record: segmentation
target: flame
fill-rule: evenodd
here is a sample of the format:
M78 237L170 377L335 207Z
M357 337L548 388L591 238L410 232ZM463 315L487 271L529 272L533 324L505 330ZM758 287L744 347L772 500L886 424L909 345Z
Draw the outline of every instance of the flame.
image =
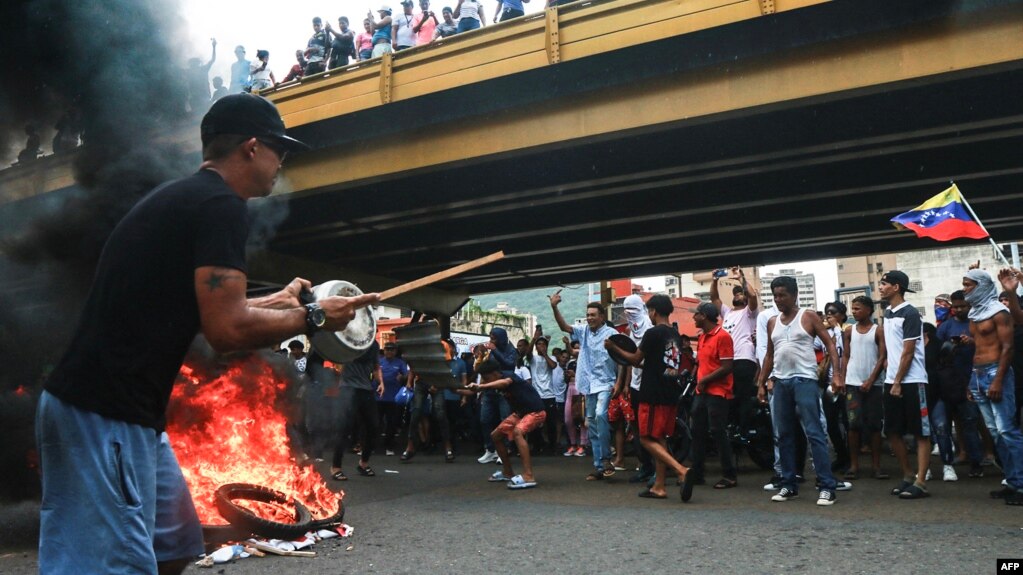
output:
M221 373L207 374L198 366L182 365L168 411L167 432L203 524L222 525L227 523L218 513L214 501L216 488L228 483L248 483L270 487L298 500L308 507L314 518L325 518L336 514L343 493L331 491L314 468L298 466L291 454L286 429L287 419L280 407L288 386L287 378L276 373L271 365L262 358L255 356L236 361ZM282 507L252 501L238 502L267 518L290 521L292 512Z

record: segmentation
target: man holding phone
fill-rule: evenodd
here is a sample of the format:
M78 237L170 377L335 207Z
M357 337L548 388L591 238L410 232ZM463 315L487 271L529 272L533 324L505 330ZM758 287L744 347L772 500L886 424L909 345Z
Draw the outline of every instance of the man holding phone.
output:
M941 389L941 407L936 405L931 414L935 427L939 428L939 443L946 434L940 432L947 429L946 423L956 414L963 425L963 439L967 456L971 464L970 477L976 478L984 475L982 466L983 452L977 425L980 420L980 415L977 404L967 400L967 387L972 373L975 344L970 335L969 317L970 305L965 299L965 294L961 289L950 294L951 314L937 329L937 340L952 345L952 363L955 375L956 389L952 390ZM957 475L951 465L945 465L943 479L950 480ZM951 444L944 448L950 450Z

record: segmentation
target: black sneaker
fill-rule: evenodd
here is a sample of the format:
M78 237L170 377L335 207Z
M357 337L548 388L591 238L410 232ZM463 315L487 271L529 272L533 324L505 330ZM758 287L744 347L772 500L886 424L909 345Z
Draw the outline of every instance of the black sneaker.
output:
M818 506L830 506L835 503L836 499L835 493L829 490L819 490L819 497L817 503Z
M788 501L793 499L798 498L798 493L787 488L783 487L778 493L772 496L771 500L775 502L781 502Z
M990 497L994 499L1006 499L1011 496L1017 493L1015 490L1007 486L1006 486L1001 489L989 492Z
M1007 505L1018 506L1023 506L1023 491L1015 491L1011 494L1007 495L1004 499Z

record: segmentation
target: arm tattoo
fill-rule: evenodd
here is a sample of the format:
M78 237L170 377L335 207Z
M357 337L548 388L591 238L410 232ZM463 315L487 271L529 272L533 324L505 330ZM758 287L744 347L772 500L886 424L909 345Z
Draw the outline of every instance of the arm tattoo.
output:
M205 282L211 292L222 287L225 281L234 278L236 274L218 272L213 271Z

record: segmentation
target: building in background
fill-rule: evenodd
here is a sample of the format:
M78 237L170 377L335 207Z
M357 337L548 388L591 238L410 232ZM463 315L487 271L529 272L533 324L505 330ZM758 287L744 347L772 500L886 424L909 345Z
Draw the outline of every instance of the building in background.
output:
M713 277L713 270L685 273L669 275L664 278L666 293L671 297L693 297L701 301L710 301L710 287ZM742 267L743 271L746 277L751 291L758 294L761 292L760 267ZM720 282L720 287L723 295L727 290L727 295L721 299L726 302L730 301L731 290L733 286L739 284L738 280L730 278L723 278Z
M761 287L760 294L762 309L773 307L773 295L770 288L771 281L776 277L787 276L796 278L798 293L798 307L818 310L816 294L816 280L814 274L801 272L794 269L782 269L777 273L768 273L760 278Z
M507 330L510 339L514 342L521 338L532 337L536 324L536 316L529 313L522 313L503 302L499 302L492 310L483 310L477 301L470 299L451 319L451 331L466 334L486 335L495 327L501 327Z
M939 294L948 294L961 288L961 277L972 263L980 262L980 267L996 275L1001 265L993 247L986 244L964 246L946 247L929 250L847 258L840 258L835 262L838 267L839 291L847 290L841 297L843 301L867 292L855 289L866 285L873 300L880 302L876 287L884 272L891 269L897 269L906 273L910 280L910 288L917 293L906 293L906 300L920 311L924 321L935 322L933 309L934 297Z

